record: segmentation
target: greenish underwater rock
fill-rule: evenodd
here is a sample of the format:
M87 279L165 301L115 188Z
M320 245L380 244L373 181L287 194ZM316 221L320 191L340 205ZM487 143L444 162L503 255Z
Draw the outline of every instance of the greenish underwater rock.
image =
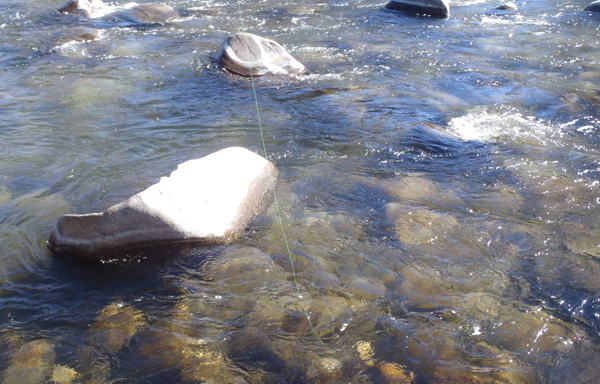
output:
M136 6L125 11L126 15L141 23L146 24L159 23L161 24L170 21L179 17L179 15L171 6L163 4L145 3Z
M13 353L8 367L4 372L4 379L3 384L31 384L46 383L50 377L56 356L54 349L54 345L45 340L34 340L23 345Z

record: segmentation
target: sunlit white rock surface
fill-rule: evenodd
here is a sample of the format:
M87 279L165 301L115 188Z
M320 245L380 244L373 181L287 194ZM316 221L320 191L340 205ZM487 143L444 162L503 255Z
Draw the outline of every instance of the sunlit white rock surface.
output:
M163 23L178 18L179 14L170 6L163 4L158 4L151 3L147 4L141 4L126 11L126 14L130 17L141 23Z
M102 0L69 0L63 7L59 9L59 12L64 13L77 14L81 14L88 17L98 17L103 15L106 11L106 7Z
M245 76L259 76L267 74L280 74L284 75L304 73L305 67L293 57L277 42L248 33L237 33L237 34L227 37L217 50L216 55L217 60L220 65L230 71Z
M254 215L266 209L272 198L272 186L277 177L277 170L271 162L245 148L231 147L202 158L183 163L168 177L161 178L160 182L103 212L84 215L65 215L59 219L48 240L48 246L53 252L73 254L92 260L97 259L104 255L129 249L169 243L196 242L209 244L221 242L244 229Z
M449 17L450 11L449 3L445 0L391 0L385 7L392 10L396 10L404 12L444 18Z

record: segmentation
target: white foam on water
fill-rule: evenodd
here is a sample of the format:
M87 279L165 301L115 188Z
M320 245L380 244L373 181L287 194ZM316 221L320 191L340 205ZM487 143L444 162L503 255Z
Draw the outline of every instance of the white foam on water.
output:
M531 117L526 117L519 113L507 112L499 114L493 113L489 113L485 112L470 114L453 119L448 123L449 132L459 137L464 140L478 140L492 142L508 140L526 144L541 145L554 145L561 146L562 138L565 133L563 127L554 125L549 122Z
M104 17L106 15L126 10L134 7L139 5L138 3L133 2L122 5L111 5L105 4L106 6L102 8L93 8L90 13L89 17L93 19L100 18Z

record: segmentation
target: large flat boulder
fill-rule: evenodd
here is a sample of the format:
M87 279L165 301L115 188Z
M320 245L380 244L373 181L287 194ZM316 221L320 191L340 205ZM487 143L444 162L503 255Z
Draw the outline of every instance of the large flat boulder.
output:
M279 74L284 75L305 73L306 69L302 64L293 57L278 43L272 40L248 33L238 33L226 38L216 51L216 59L221 66L230 71L245 76L260 76L268 74Z
M400 11L413 14L426 15L434 17L445 18L449 17L450 13L450 7L447 0L391 0L385 7L388 9Z
M232 146L202 158L183 163L168 177L163 177L158 183L101 213L79 215L71 214L61 217L49 237L47 244L51 251L61 254L68 254L90 260L99 260L106 256L132 249L187 242L195 242L203 244L213 244L222 242L245 229L252 217L264 211L272 201L273 195L272 187L276 181L278 173L273 163L246 149Z

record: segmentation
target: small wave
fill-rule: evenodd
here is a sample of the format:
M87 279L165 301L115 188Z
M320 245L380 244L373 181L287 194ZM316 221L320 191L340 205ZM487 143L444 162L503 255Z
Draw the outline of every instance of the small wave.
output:
M541 145L554 145L561 146L562 141L561 139L565 134L564 130L546 121L530 117L526 117L519 113L507 112L500 114L481 112L452 119L449 124L449 132L465 140L478 140L495 142L497 141L510 140L526 144Z

